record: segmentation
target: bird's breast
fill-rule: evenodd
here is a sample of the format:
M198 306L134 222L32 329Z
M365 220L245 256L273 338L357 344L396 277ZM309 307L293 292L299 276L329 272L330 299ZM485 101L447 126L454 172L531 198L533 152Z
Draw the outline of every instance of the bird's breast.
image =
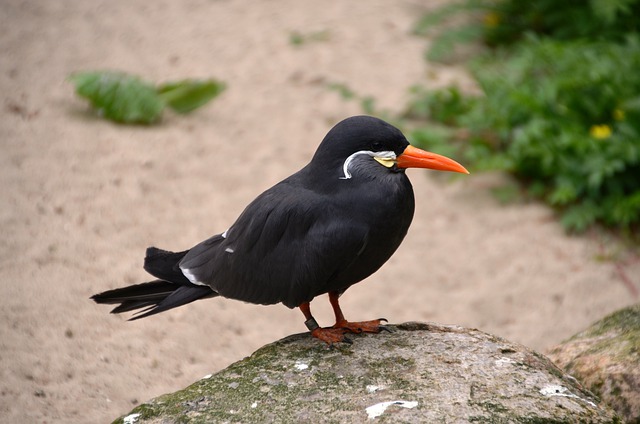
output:
M412 187L405 174L396 174L392 177L374 184L354 184L351 188L341 190L342 202L340 209L344 211L344 218L355 225L364 225L368 228L365 242L355 258L341 273L337 274L334 281L329 282L328 291L343 291L350 286L362 280L375 272L390 258L400 245L406 235L414 214L414 197Z

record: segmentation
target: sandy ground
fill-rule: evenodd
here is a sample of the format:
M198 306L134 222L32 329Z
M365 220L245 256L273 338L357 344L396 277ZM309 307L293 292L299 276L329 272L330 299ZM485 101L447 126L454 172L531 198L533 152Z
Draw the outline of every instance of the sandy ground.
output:
M265 343L305 329L301 312L281 306L261 307L223 299L204 301L132 324L87 300L92 293L148 279L141 267L144 250L149 244L178 251L228 227L254 196L304 165L328 129L338 120L361 112L356 102L346 102L326 85L343 82L359 93L374 96L381 107L399 111L408 99L407 88L417 82L434 86L453 81L469 84L461 70L427 64L421 59L425 42L407 34L426 2L408 1L324 2L211 0L137 2L117 0L84 2L8 0L0 8L0 88L2 92L0 174L0 273L0 422L67 423L107 422L148 398L180 388L247 355ZM613 262L596 258L620 254L618 244L596 237L567 237L546 207L536 204L499 205L488 192L502 177L473 175L448 183L423 171L411 171L418 207L410 233L398 252L380 272L348 291L341 301L349 319L367 319L384 316L392 322L426 320L474 327L544 350L614 310L637 301L623 285ZM119 126L94 117L64 79L75 70L122 69L159 82L187 77L219 77L230 87L218 100L186 118L167 114L161 125L147 128ZM293 46L288 38L293 30L306 34L325 31L328 39ZM325 297L312 304L318 319L327 326L333 319ZM625 268L638 286L639 266Z

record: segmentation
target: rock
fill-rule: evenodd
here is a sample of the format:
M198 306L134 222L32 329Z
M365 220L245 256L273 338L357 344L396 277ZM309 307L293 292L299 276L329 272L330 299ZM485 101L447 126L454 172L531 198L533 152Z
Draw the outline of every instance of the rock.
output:
M137 423L192 423L325 422L346 423L371 421L376 422L577 422L608 423L619 422L611 410L601 404L574 379L566 375L545 357L525 347L479 331L460 327L418 323L407 323L391 327L392 333L353 336L353 345L330 349L306 333L290 336L260 349L250 356L211 376L206 377L183 390L153 399L139 406L116 422Z
M627 422L640 423L640 304L615 312L550 351L550 358L568 373L572 375L610 406Z

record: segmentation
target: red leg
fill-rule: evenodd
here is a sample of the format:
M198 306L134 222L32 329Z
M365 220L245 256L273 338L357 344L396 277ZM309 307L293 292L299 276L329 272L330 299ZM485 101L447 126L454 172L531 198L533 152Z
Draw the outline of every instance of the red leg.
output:
M330 346L335 343L342 342L350 343L350 340L343 335L349 330L342 328L336 328L332 327L328 328L320 328L310 311L310 303L306 302L298 306L306 318L305 324L310 331L312 336L327 343Z
M382 322L387 320L383 318L369 321L355 322L350 322L345 319L340 307L338 299L340 294L337 292L329 292L329 299L334 311L336 322L332 328L341 329L354 333L360 333L364 332L373 333L379 333L382 329L386 329L385 327L381 326Z

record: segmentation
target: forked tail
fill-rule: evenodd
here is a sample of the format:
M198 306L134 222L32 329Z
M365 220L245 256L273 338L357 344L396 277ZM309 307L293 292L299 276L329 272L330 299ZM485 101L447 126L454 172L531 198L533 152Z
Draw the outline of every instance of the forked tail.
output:
M180 261L188 251L178 252L171 252L151 247L147 249L144 268L158 280L119 288L94 295L90 298L99 304L119 304L110 313L120 313L142 309L129 320L134 320L152 315L205 298L214 297L219 295L208 286L192 284L181 272L178 265Z

